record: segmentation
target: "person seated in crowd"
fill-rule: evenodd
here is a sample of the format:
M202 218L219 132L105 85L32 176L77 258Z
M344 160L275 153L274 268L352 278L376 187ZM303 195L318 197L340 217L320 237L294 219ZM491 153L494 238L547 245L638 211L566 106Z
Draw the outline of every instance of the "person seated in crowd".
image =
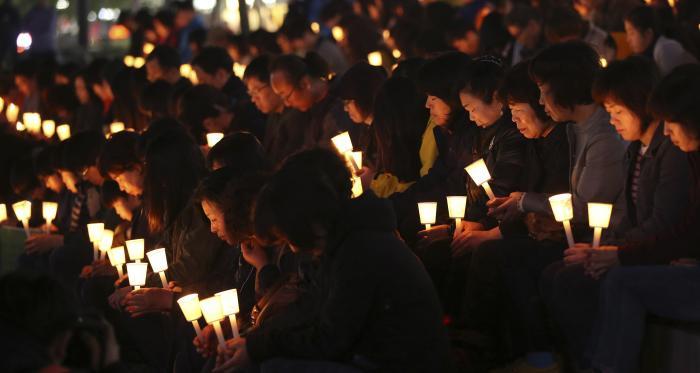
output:
M584 42L593 48L597 52L599 56L607 61L613 61L616 55L617 47L614 40L608 32L603 30L591 23L582 20L580 16L570 5L553 7L548 14L548 18L545 24L545 33L548 43L551 44L578 40Z
M180 71L181 59L177 52L174 48L164 45L158 45L146 58L146 63L145 65L148 82L154 82L158 80L164 80L173 86L174 90L174 96L178 97L186 90L193 85L188 79L181 76Z
M662 76L669 74L675 67L689 63L697 63L697 59L685 49L683 45L676 40L669 38L662 34L658 26L656 11L653 7L640 5L629 12L624 18L624 27L627 41L632 52L636 54L640 54L652 59L656 64Z
M649 97L658 80L658 73L652 61L639 55L623 61L614 62L600 72L594 83L592 92L594 99L605 107L611 117L611 123L623 139L630 142L625 159L627 173L624 190L625 206L624 220L616 227L616 237L625 242L643 241L670 229L678 223L689 198L687 190L689 167L685 154L675 147L663 133L663 123L652 115L647 107ZM599 280L606 270L620 262L620 253L612 249L588 262L586 251L591 246L587 244L578 244L578 248L571 248L565 253L564 262L554 264L547 269L543 278L543 288L547 289L544 295L554 318L567 338L570 354L576 366L585 368L591 365L587 354L590 350L590 340L598 308Z
M339 76L344 74L350 67L346 58L336 44L311 29L311 24L304 17L290 14L286 19L279 32L281 36L285 38L285 42L289 44L292 53L299 55L305 55L310 52L315 52L324 59L328 63L330 71Z
M601 304L592 353L592 366L602 371L621 372L633 372L639 370L642 344L648 314L683 321L698 321L698 298L687 295L694 294L700 284L700 271L697 262L700 257L697 244L698 236L698 177L700 173L698 158L700 147L700 114L696 99L700 93L700 65L685 65L675 69L662 80L652 92L649 103L652 115L658 119L664 121L664 133L676 147L687 154L690 165L689 199L681 219L671 228L644 241L628 242L618 246L602 246L599 253L591 251L590 264L602 262L608 251L617 251L622 266L610 269L604 281L601 291Z
M268 55L261 55L252 60L245 70L243 80L247 88L248 93L258 110L267 116L263 145L267 156L274 165L281 163L283 159L301 149L304 145L306 122L308 114L293 108L286 107L281 97L273 91L270 81L270 64L273 58Z
M101 80L95 75L98 72L93 68L86 68L79 72L74 81L75 96L78 100L79 105L74 114L73 121L70 125L72 133L76 133L86 131L96 131L101 132L105 119L105 108L92 87L92 85Z
M450 44L454 49L471 57L472 58L478 57L480 48L478 31L470 23L463 19L460 18L453 21L448 28L448 40Z
M240 170L267 170L271 166L262 146L255 136L249 133L243 132L238 132L233 134L226 136L210 149L206 161L208 170L214 171L225 167L235 171Z
M545 44L544 31L544 22L542 14L535 8L531 6L523 4L515 4L505 17L504 22L511 36L515 39L509 52L509 56L504 60L514 66L522 61L532 58L537 52L543 48Z
M189 131L192 137L196 139L198 143L202 144L206 143L206 133L219 133L228 134L237 131L232 127L232 122L234 115L230 102L225 94L211 86L201 84L192 87L185 91L178 103L177 110L177 118Z
M189 46L191 34L197 30L204 29L204 22L200 15L195 12L194 5L192 0L184 0L173 3L175 11L174 18L174 26L177 36L177 43L176 47L182 61L190 61L192 58L192 54Z
M353 133L353 124L344 112L342 102L331 89L328 65L319 55L311 52L303 58L293 55L283 55L273 60L270 66L270 81L273 91L282 98L285 106L296 109L302 112L308 112L310 117L308 126L305 130L305 149L317 146L330 148L332 145L330 139L339 133L346 131Z
M389 202L380 200L369 193L351 200L350 172L344 160L331 151L318 149L303 152L289 158L260 193L254 214L256 237L286 242L295 253L316 256L319 262L316 294L301 295L300 299L319 297L320 304L314 314L303 318L306 322L290 317L295 312L286 312L272 325L252 330L243 337L230 340L217 357L220 370L247 366L252 363L261 364L261 368L294 369L331 369L350 372L360 369L388 369L449 371L450 367L447 337L441 322L440 306L432 284L420 262L394 233L395 221ZM390 273L378 269L388 266L394 269ZM404 328L409 319L412 328Z
M174 86L164 80L157 80L157 81L149 83L143 88L139 102L139 111L144 114L145 118L149 123L161 119L175 116L177 107L175 97Z
M41 97L37 73L38 65L37 61L27 61L16 66L14 70L14 82L22 96L22 104L20 108L22 112L38 112L41 107Z

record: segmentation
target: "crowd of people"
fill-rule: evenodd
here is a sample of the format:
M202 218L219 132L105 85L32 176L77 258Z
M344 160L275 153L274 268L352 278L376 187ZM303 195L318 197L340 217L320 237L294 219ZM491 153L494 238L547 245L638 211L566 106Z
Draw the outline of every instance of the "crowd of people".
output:
M131 34L131 48L121 58L94 58L86 66L25 53L0 80L0 198L1 250L18 235L23 246L17 257L0 256L4 274L0 279L0 316L2 371L287 372L639 372L646 327L652 318L685 323L700 322L700 104L700 4L694 1L474 0L455 6L444 2L333 0L291 3L281 29L238 35L207 27L188 0L151 13L147 8L120 18Z

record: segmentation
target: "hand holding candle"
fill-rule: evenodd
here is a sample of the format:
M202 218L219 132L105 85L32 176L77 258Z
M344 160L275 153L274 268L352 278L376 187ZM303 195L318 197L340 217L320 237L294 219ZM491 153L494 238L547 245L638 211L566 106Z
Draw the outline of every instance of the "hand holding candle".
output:
M480 159L465 167L465 169L474 182L479 186L483 187L489 198L494 200L495 196L488 182L491 178L490 174L486 165L483 159Z
M43 202L42 207L43 218L45 219L46 223L45 233L50 234L50 227L52 223L56 216L57 212L58 204L55 202Z
M230 289L225 291L221 292L215 294L219 299L221 303L223 315L228 316L231 326L234 339L239 337L239 332L237 322L236 315L239 311L237 289Z
M222 306L219 297L215 296L202 300L199 302L201 310L206 322L214 327L219 343L220 348L225 348L225 341L221 327L220 322L225 317L223 313Z
M159 274L162 284L163 288L168 288L168 283L164 271L168 269L168 265L167 260L166 253L164 248L161 248L147 252L147 255L153 271Z
M430 229L432 224L435 224L436 218L437 206L437 202L419 202L418 205L419 213L421 224L424 224L426 226L426 230Z
M134 239L125 241L125 243L130 260L134 260L136 263L140 263L140 262L144 257L144 239Z
M25 232L28 238L30 236L29 225L29 220L31 216L31 202L25 200L25 201L16 202L12 206L16 216L18 220L22 222Z
M127 269L129 284L134 287L134 291L140 289L140 287L145 285L148 265L147 263L127 263L126 265Z
M123 275L122 265L126 263L126 258L124 248L123 246L119 246L111 249L108 252L109 259L112 266L116 267L120 279Z
M594 236L592 245L593 249L599 249L600 241L603 229L608 227L613 206L612 204L600 203L593 203L589 202L588 205L589 226L594 228Z
M181 297L177 301L187 321L192 323L197 335L197 337L201 337L202 332L199 324L198 319L202 317L202 313L198 296L199 295L195 293Z
M550 197L549 201L556 221L562 223L564 227L567 239L568 247L574 247L575 244L570 223L573 218L573 214L572 195L569 193L555 195Z

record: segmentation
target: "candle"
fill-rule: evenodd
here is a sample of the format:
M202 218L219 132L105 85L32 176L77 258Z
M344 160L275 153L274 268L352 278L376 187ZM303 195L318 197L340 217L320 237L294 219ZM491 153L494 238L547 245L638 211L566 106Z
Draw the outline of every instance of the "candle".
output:
M483 159L480 159L465 167L465 169L474 182L479 186L483 187L489 198L494 200L495 196L488 182L491 178L490 174Z
M418 205L420 220L421 224L425 225L427 230L431 228L431 224L435 224L436 219L437 203L435 202L419 202Z
M29 113L23 113L23 122L27 130L32 133L39 133L41 130L41 119L38 113L27 112Z
M51 120L44 120L42 124L42 130L45 137L50 138L55 134L55 130L56 124L55 126L55 121Z
M181 64L179 70L181 77L186 78L190 77L189 76L192 71L192 66L189 64Z
M187 321L192 323L198 337L201 337L201 329L198 320L202 315L198 294L194 293L181 297L177 301Z
M134 60L133 67L137 69L139 69L145 65L145 59L142 57L136 57Z
M147 263L127 263L126 266L129 280L129 284L136 290L140 289L140 287L145 285L148 265Z
M16 202L12 206L16 216L18 220L20 220L23 224L24 229L27 236L31 235L30 234L29 227L29 220L31 216L31 202L25 200L25 201Z
M206 136L207 142L207 146L208 144L209 148L213 148L222 138L223 140L224 134L222 133L207 133Z
M600 58L599 62L600 62L601 67L606 68L608 64L608 61L604 58Z
M462 219L464 218L466 210L467 196L447 196L447 202L450 219L455 219L456 225L456 230L460 231Z
M152 43L146 42L143 46L142 51L144 55L149 55L155 48L155 47Z
M164 271L168 269L168 266L166 254L164 247L147 252L147 256L150 263L153 271L159 274L162 284L163 288L168 288L168 283Z
M224 319L224 316L221 303L218 297L215 296L202 300L199 302L201 310L206 322L214 327L219 343L220 347L223 348L225 347L225 342L222 329L221 328L220 321Z
M237 322L236 315L239 311L238 297L236 289L230 289L225 291L214 294L219 298L222 308L222 313L229 318L234 338L239 338L239 332Z
M87 225L88 231L89 240L92 244L93 242L94 260L96 260L99 258L99 244L102 234L104 230L104 223L92 223Z
M16 129L18 132L22 132L26 130L26 128L23 123L18 121L16 124Z
M128 67L133 67L135 62L135 60L134 56L130 55L126 55L123 60L124 65Z
M342 28L339 26L333 26L331 30L333 38L337 41L343 41L345 36L344 37L344 32Z
M126 263L126 258L124 248L122 245L117 247L113 248L108 251L108 256L111 264L117 268L120 279L123 275L122 265Z
M62 141L67 139L70 138L71 134L70 126L67 124L61 124L56 128L56 132L60 140Z
M233 67L233 72L235 76L241 79L244 77L245 69L246 71L247 66L236 62L234 62Z
M334 136L331 140L333 144L340 154L345 154L353 151L353 147L351 139L347 131Z
M4 100L1 96L0 98L0 113L3 110L4 106Z
M360 151L354 151L350 153L354 161L354 165L361 169L362 167L362 157L363 159L362 152Z
M397 49L393 49L392 51L392 55L395 59L399 59L402 55L401 51Z
M569 247L573 247L575 243L574 240L570 223L573 217L572 195L569 193L564 193L549 197L549 200L555 220L563 224Z
M598 249L602 232L603 229L608 227L613 205L604 203L593 203L589 202L588 204L589 226L594 228L593 248Z
M0 222L6 221L8 217L7 214L7 209L5 204L0 204Z
M138 263L144 258L144 243L145 245L144 239L134 239L125 241L126 246L127 250L130 260L133 260Z
M13 103L10 103L7 108L6 111L6 117L9 123L14 123L17 121L19 113L19 107Z
M380 67L382 66L383 60L381 52L377 51L372 51L374 52L370 52L367 56L368 61L370 65Z
M113 241L114 232L112 230L104 229L101 236L98 246L101 253L100 259L103 260L106 258L108 252L111 248Z
M315 22L311 23L310 27L313 33L318 34L320 31L320 24L318 22Z
M122 122L117 122L112 122L110 125L110 133L113 134L120 132L125 130L125 124Z
M389 39L391 35L390 30L386 29L385 28L382 32L382 36L384 40L388 40Z
M363 189L362 182L361 178L357 176L353 176L352 181L352 198L356 198L362 195L363 193Z
M46 221L46 227L45 231L47 234L50 233L50 227L52 222L55 218L57 213L58 204L55 202L42 202L42 209L43 217Z

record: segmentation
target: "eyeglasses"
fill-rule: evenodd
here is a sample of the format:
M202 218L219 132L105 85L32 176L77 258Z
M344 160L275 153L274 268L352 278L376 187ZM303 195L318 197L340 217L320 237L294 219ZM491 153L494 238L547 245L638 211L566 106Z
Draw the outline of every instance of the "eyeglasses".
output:
M284 96L281 96L284 102L289 102L290 99L293 95L297 89L296 85L293 85L292 88L288 94Z
M254 89L249 89L247 92L250 97L256 96L260 95L261 91L270 85L268 84L264 84Z

